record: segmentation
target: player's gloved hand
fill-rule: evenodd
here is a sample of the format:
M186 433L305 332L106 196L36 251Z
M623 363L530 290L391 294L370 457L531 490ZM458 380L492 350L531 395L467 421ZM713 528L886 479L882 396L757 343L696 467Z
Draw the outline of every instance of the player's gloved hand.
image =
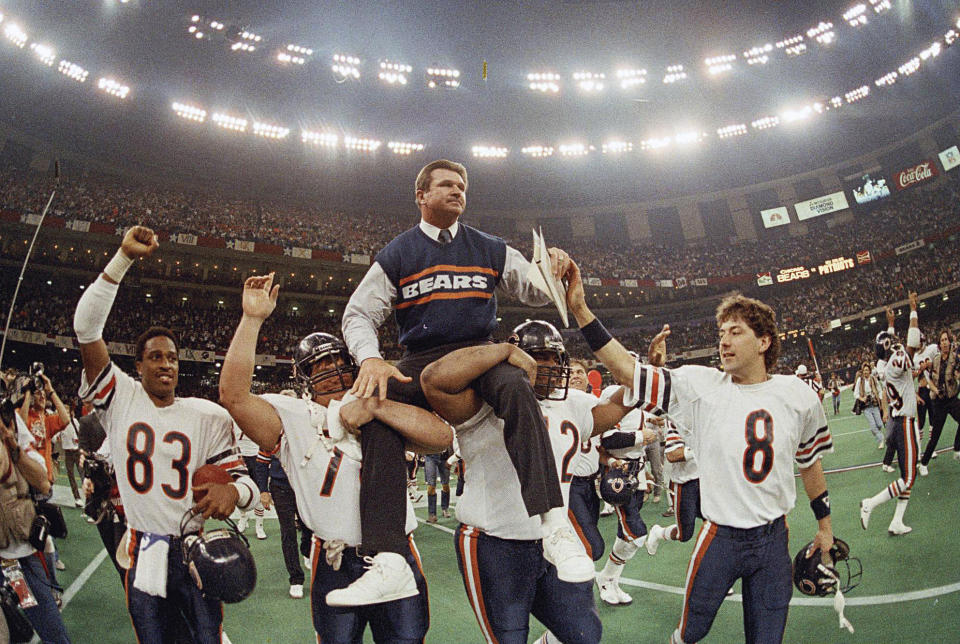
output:
M245 316L256 319L263 320L270 316L275 309L280 286L272 284L276 273L272 272L265 276L251 276L245 281L242 296L242 309Z
M364 360L361 365L355 382L349 393L361 398L368 398L378 392L380 400L385 400L387 393L387 385L390 378L394 378L400 382L407 383L412 381L411 377L403 375L398 369L381 358L372 357Z
M236 487L228 483L204 483L193 486L193 491L204 490L208 493L195 505L195 510L202 512L204 519L212 517L218 519L227 519L235 508L240 495Z
M137 259L143 257L148 257L158 248L159 244L157 237L152 229L142 226L132 226L125 234L121 243L121 250L128 257L132 259Z

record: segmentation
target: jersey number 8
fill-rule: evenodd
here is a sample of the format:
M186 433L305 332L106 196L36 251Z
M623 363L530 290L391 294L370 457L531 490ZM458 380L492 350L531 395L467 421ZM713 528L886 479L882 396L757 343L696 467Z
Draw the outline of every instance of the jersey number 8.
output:
M760 409L752 412L746 417L745 436L747 447L743 455L743 472L747 480L755 484L762 483L772 470L774 459L773 441L774 435L773 419L767 410ZM758 436L758 428L762 422L762 437ZM757 460L758 454L760 458L758 466Z

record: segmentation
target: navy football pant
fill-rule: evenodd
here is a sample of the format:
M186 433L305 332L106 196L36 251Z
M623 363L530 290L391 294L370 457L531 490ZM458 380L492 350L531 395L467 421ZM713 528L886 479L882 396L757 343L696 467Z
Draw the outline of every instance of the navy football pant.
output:
M584 644L601 642L602 627L594 602L592 581L574 584L559 581L555 567L543 558L542 543L538 540L505 540L485 534L474 528L461 524L455 534L458 563L468 597L486 642L496 642L500 644L527 644L529 631L529 615L533 615L564 644Z
M680 637L688 644L699 641L707 635L727 592L737 579L742 579L743 611L745 639L747 644L778 644L782 641L792 592L792 562L788 549L788 530L782 516L771 523L751 529L737 529L705 521L699 534L688 568L683 610L678 628Z
M575 531L582 542L588 555L595 561L599 561L603 555L605 545L598 526L600 507L600 500L596 493L594 477L587 477L573 476L571 483L568 516Z
M138 531L131 530L130 549L132 562L125 581L127 604L139 644L168 644L177 641L177 625L186 621L194 643L199 644L221 644L223 609L220 601L203 596L188 571L182 559L181 542L179 538L171 538L168 555L166 599L147 594L134 587L139 551L140 535Z
M640 515L640 511L643 505L645 493L641 490L637 490L626 503L614 507L618 520L617 536L621 539L627 541L633 541L648 534L647 527ZM641 484L645 484L645 473L638 461L632 461L631 466L631 472L637 476Z
M678 534L677 541L685 542L691 539L694 533L696 518L702 518L700 506L700 491L699 478L682 483L670 482L670 488L674 501L674 509Z
M312 617L318 644L362 644L364 631L368 623L376 644L413 644L422 643L429 626L428 593L418 551L412 538L408 536L408 545L405 557L413 572L419 592L416 596L384 603L355 607L329 607L325 599L328 591L346 587L366 572L367 565L355 548L346 548L343 552L339 570L334 570L326 561L322 540L314 536L313 561L313 574L311 592Z

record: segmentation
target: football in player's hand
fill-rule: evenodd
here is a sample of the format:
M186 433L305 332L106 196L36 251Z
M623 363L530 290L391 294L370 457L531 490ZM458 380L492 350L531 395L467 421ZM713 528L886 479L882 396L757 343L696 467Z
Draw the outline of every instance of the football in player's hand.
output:
M227 484L232 482L232 477L226 470L217 465L210 464L206 464L195 471L192 478L192 486L194 489L193 497L195 502L199 502L206 494L207 490L197 490L196 487L200 485L209 483L222 484Z

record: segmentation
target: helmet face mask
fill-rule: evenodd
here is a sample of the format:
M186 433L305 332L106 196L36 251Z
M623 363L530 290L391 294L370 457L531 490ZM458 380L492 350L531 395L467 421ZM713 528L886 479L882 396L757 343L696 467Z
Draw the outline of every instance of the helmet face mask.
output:
M344 344L339 338L327 333L313 333L302 339L298 345L295 356L294 375L311 395L333 395L348 390L352 387L358 371L358 367ZM328 389L318 389L318 385L336 377L337 385ZM325 361L329 364L328 368L317 370L316 366Z
M858 558L850 556L849 544L840 539L836 539L826 558L821 556L819 549L808 558L807 553L813 542L804 545L794 558L793 569L794 584L803 594L815 596L824 596L838 592L846 593L858 586L862 577L862 565Z
M538 399L561 401L566 399L569 388L570 373L569 361L560 333L552 324L538 320L532 320L518 326L508 340L533 357L539 362L547 362L553 356L553 365L538 364L536 383L533 388Z

